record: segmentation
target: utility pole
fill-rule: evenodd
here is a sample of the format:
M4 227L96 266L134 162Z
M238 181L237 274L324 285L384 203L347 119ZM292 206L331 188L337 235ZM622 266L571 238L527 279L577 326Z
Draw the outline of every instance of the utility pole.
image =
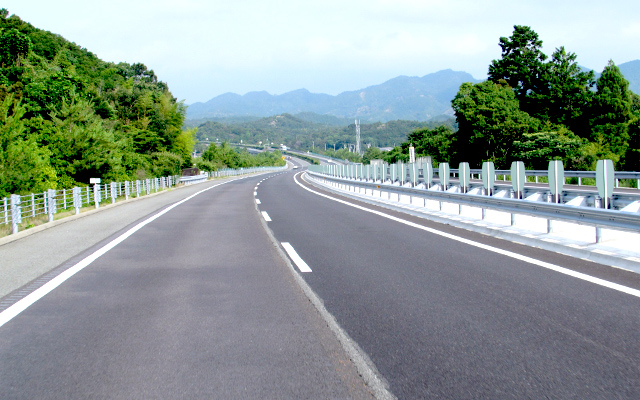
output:
M360 122L359 120L355 120L356 128L356 152L359 156L361 153L361 148L360 143L361 139L360 134Z

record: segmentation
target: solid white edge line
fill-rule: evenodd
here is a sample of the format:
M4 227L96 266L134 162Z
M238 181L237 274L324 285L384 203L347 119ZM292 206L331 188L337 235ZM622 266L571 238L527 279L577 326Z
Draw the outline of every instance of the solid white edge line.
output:
M56 288L67 280L126 239L146 225L178 206L200 194L216 187L243 178L238 178L217 184L205 189L199 191L188 197L169 206L158 213L139 223L91 254L57 276L39 288L15 303L0 313L0 327L1 327L37 301Z
M297 177L301 172L294 176L294 180L299 186L308 191L315 194L340 203L389 219L428 232L453 240L489 251L503 255L545 268L589 282L628 294L636 297L640 297L640 290L635 289L588 275L559 266L516 253L491 246L477 242L424 226L374 210L364 207L320 193L306 187L299 182Z
M300 271L304 273L308 272L312 272L311 268L307 265L305 261L301 258L290 243L286 242L281 242L281 244L289 256L296 265Z
M266 211L262 211L261 213L263 217L266 220L264 221L270 222L272 221L267 212Z

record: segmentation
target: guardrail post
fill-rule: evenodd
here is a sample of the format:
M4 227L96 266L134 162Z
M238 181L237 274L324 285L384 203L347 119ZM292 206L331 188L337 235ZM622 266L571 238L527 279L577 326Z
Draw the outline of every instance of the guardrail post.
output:
M489 161L490 162L483 162L482 171L482 179L484 188L487 196L491 196L492 194L493 188L495 184L495 170L494 163Z
M470 172L469 163L467 162L461 162L459 165L459 180L461 191L461 193L467 193L469 187L470 181Z
M75 210L75 215L79 214L82 203L81 188L75 186L72 190L73 206Z
M32 213L32 217L35 218L36 214L35 196L35 194L33 193L31 193L31 203Z
M562 193L564 182L564 170L563 166L562 161L558 160L553 160L549 162L548 174L548 178L549 186L552 196L553 203L560 203L560 198Z
M130 192L129 187L129 181L125 181L124 183L125 199L126 201L127 199L128 201Z
M596 243L601 243L602 241L602 229L600 227L596 227L595 229L596 233Z
M596 184L599 196L603 199L602 207L605 209L609 209L611 205L611 198L613 193L614 173L614 169L612 160L605 159L607 160L598 160L596 166Z
M110 185L110 192L111 202L113 205L116 201L117 192L116 187L117 183L115 182L111 182Z
M8 225L9 221L8 214L8 210L7 197L3 198L4 207L4 211L5 223L6 224Z
M52 189L47 190L48 208L48 216L49 222L53 222L54 218L54 214L56 213L56 204L55 193L56 191Z
M438 172L443 191L446 191L449 184L450 175L450 171L449 164L447 163L440 163Z
M95 183L93 187L94 199L94 204L96 209L100 208L99 207L100 199L99 188L99 184Z
M20 205L21 201L20 196L13 194L10 199L11 207L12 232L14 234L18 233L19 226L18 224L22 222Z
M521 161L514 161L511 165L511 180L514 193L516 199L522 199L523 195L524 187L526 181L524 163Z

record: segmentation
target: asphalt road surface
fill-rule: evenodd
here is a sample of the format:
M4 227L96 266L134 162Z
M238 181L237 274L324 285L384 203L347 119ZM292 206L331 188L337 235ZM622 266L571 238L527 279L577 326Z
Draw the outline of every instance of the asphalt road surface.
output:
M370 393L334 335L295 281L289 268L266 232L254 202L254 185L262 177L251 177L217 186L177 206L144 226L0 327L0 399L115 399L372 398ZM65 263L69 267L150 217L145 216ZM214 183L198 185L201 190Z
M498 250L489 250L414 227L322 197L301 188L290 173L267 180L257 191L261 210L266 211L272 221L268 223L278 241L289 243L312 272L303 273L304 279L324 301L328 311L369 356L397 398L498 399L574 398L579 399L640 398L640 302L637 296L640 282L636 274L506 242L367 205L363 207L463 238ZM635 290L635 295L615 290L518 259L506 251L614 282Z
M90 235L82 252L70 245L82 234L68 235L69 230L91 226L91 219L62 225L0 247L1 258L31 269L30 264L45 264L47 252L70 248L43 269L61 277L71 271L78 271L14 317L7 319L0 300L0 399L171 398L369 398L386 394L366 385L362 366L347 352L305 290L310 287L336 321L381 381L397 398L492 399L556 398L565 399L640 399L640 275L511 243L343 198L303 183L300 169L219 184L212 182L169 194L171 201L150 200L149 212L140 215L139 206L104 236ZM90 217L99 220L124 214L127 206ZM107 245L111 248L84 268L75 267ZM34 285L32 281L0 299L5 302ZM301 273L292 271L282 255L286 252ZM570 275L572 270L595 278L587 280ZM0 271L17 271L0 264ZM614 284L606 288L598 278Z

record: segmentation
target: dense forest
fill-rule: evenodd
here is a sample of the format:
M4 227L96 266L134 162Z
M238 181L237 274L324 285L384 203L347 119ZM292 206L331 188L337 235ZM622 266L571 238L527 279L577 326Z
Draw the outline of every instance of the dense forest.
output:
M191 153L195 140L195 130L182 130L186 108L173 97L165 83L159 81L153 71L142 64L113 63L105 62L89 51L53 33L39 29L2 9L0 17L0 195L44 190L48 188L67 188L88 183L90 177L100 177L107 181L133 179L174 174L184 166L191 166Z
M469 162L472 168L479 168L483 161L493 161L497 168L508 168L513 160L523 161L528 168L546 169L549 160L560 158L568 169L594 170L597 159L611 159L619 170L640 170L640 97L629 90L629 83L611 60L596 80L593 71L584 71L576 62L577 55L561 47L556 49L550 58L541 51L542 41L530 27L515 25L512 37L500 37L501 59L491 61L488 71L488 80L477 84L463 83L452 103L458 127L457 131L447 126L417 130L410 134L406 142L384 156L387 161L407 160L409 146L414 145L417 155L431 155L435 162Z
M102 61L96 55L56 34L39 29L2 9L0 13L0 196L41 191L51 188L66 188L88 184L91 177L99 177L108 182L114 180L121 181L176 174L183 168L193 166L192 153L196 140L197 128L183 129L186 107L172 96L166 83L159 81L154 72L142 64L114 63ZM203 160L205 169L281 163L281 159L273 156L263 156L253 159L246 154L230 156L223 151L219 154L226 157L228 164L214 159Z

